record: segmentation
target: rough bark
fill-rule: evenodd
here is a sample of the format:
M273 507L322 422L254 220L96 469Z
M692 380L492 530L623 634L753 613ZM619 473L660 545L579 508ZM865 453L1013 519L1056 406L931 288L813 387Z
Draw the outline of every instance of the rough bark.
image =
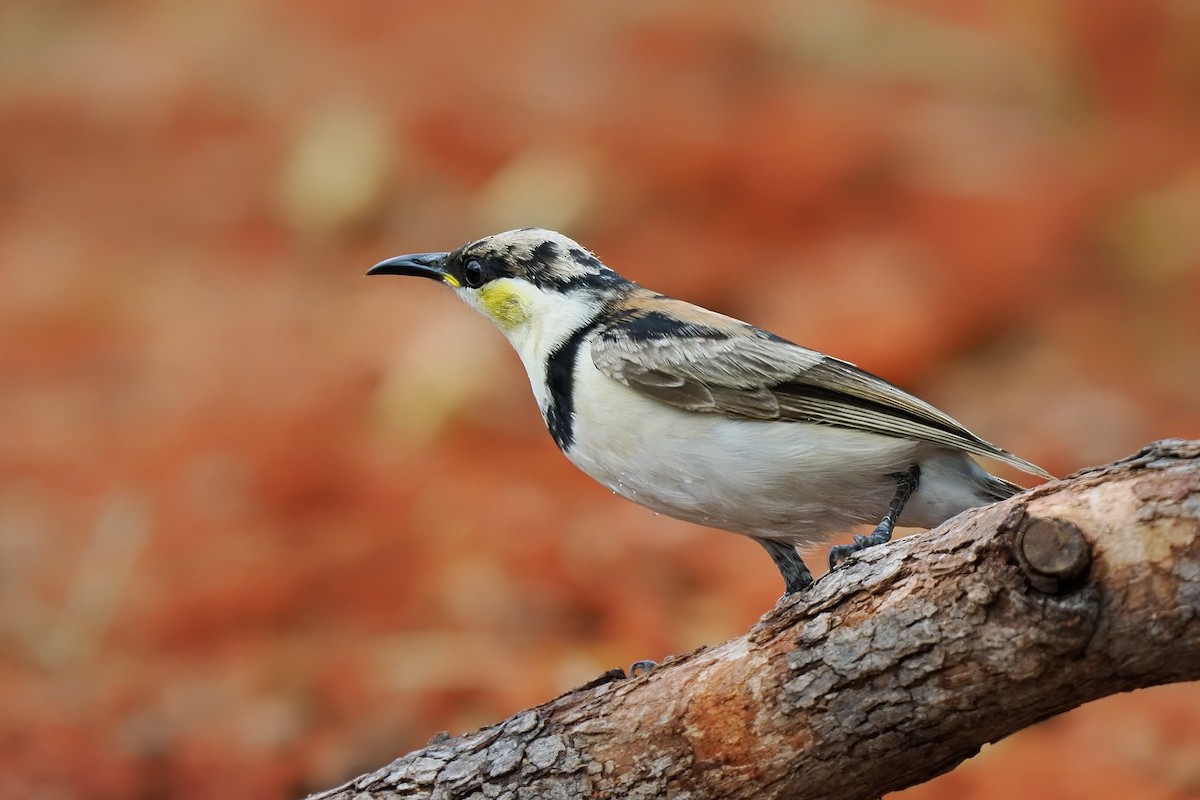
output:
M862 553L805 592L782 601L742 637L669 660L645 677L600 680L486 729L431 744L318 797L511 798L869 798L930 779L976 753L981 745L1096 698L1139 687L1200 678L1200 442L1175 441L1155 443L1129 459L1044 485L997 504L968 512L934 530Z

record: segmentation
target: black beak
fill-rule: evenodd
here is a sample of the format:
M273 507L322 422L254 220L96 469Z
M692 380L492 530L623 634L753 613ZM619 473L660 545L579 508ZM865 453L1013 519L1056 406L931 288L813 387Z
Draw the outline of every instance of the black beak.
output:
M443 266L446 258L449 254L444 251L434 253L421 253L398 256L380 262L372 267L366 272L366 276L379 275L393 275L425 277L439 281L444 281L447 276Z

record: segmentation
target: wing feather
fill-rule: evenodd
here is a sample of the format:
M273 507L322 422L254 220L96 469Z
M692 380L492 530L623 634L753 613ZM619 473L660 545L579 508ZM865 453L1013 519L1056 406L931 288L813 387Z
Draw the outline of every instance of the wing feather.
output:
M804 421L912 439L1000 460L1033 475L1052 477L1039 467L981 439L938 409L848 362L828 357L726 316L665 297L658 297L599 329L591 344L591 357L598 371L649 397L689 411L715 413L741 418Z

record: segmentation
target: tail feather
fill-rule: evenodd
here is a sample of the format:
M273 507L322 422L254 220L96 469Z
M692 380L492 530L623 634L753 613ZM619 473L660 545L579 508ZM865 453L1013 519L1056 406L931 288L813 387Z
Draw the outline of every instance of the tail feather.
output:
M1010 465L1028 474L1047 479L1054 479L1053 475L1034 464L1006 450L984 442L989 447L994 448L994 452L983 454Z
M998 501L1006 499L1015 495L1025 490L1025 488L1002 478L989 474L986 481L982 487L985 494L991 501Z

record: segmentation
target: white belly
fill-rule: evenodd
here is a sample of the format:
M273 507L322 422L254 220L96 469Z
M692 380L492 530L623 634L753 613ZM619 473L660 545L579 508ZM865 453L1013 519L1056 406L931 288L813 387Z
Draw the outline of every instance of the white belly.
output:
M643 396L597 372L585 355L576 367L574 444L566 454L579 468L615 492L660 513L712 527L800 544L816 544L855 524L879 522L896 491L896 475L917 461L922 447L917 443L866 433L811 424L755 421L681 410ZM601 382L609 384L602 392L593 390Z

